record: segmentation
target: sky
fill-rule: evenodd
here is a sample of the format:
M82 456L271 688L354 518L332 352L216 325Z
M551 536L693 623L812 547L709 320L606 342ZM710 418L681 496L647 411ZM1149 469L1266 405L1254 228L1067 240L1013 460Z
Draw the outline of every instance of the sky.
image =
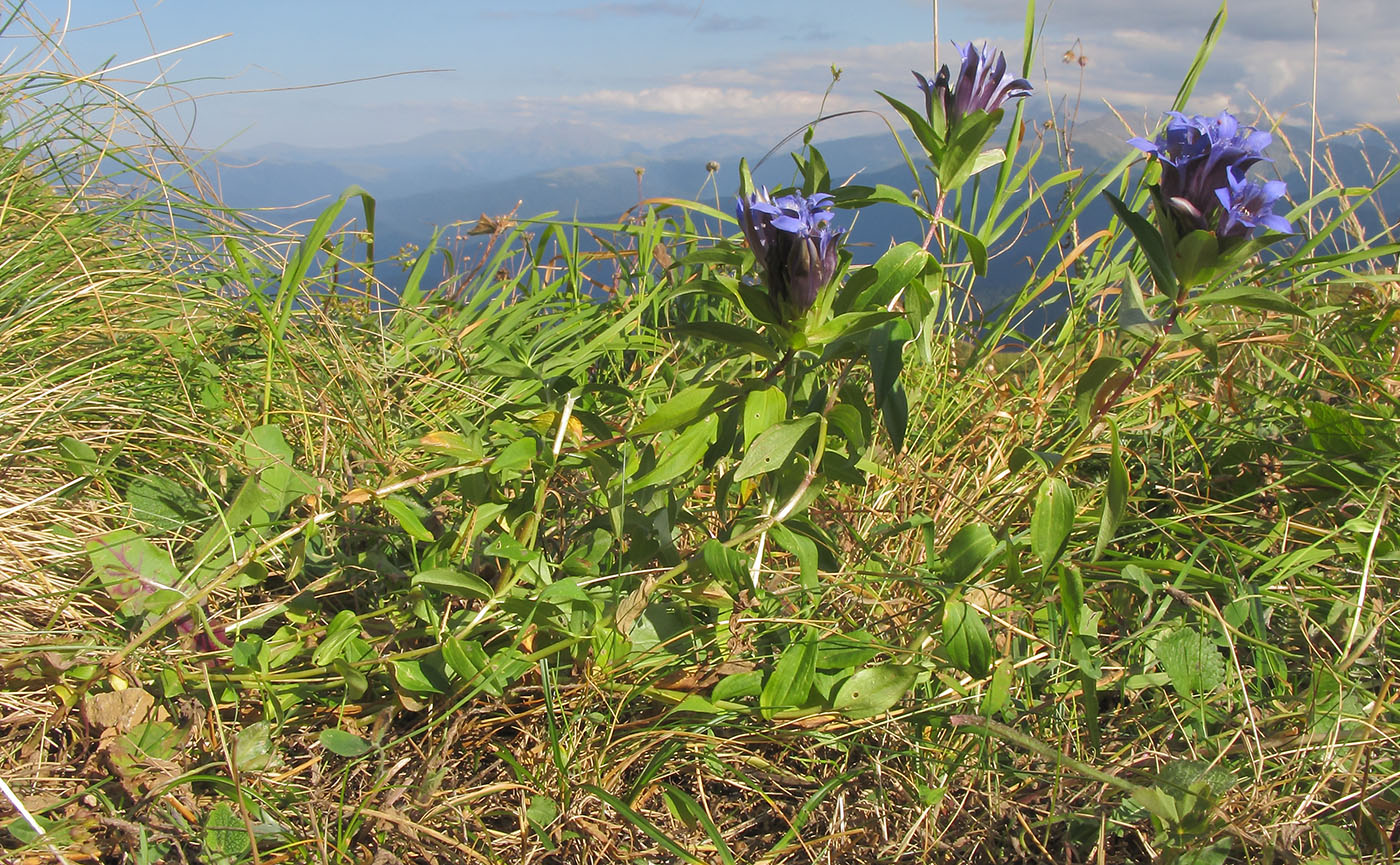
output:
M935 3L930 0L527 0L513 4L472 0L232 0L29 0L0 40L8 71L41 63L88 73L107 66L103 81L132 95L178 139L200 148L246 149L274 142L313 147L388 144L443 130L545 128L562 121L585 123L649 145L720 133L779 137L811 120L819 112L880 110L879 89L917 102L911 70L934 72ZM1219 4L1217 0L1040 0L1036 8L1037 43L1030 75L1037 114L1117 111L1136 132L1148 132L1168 106ZM1314 0L1232 0L1224 35L1188 109L1201 114L1229 108L1254 120L1262 103L1275 115L1306 123L1313 88ZM1318 0L1318 111L1327 130L1400 120L1400 17L1392 13L1397 0ZM1020 63L1026 0L940 0L936 14L941 58L957 57L951 42L988 41ZM882 129L873 114L833 122L836 136ZM833 65L842 73L829 96Z

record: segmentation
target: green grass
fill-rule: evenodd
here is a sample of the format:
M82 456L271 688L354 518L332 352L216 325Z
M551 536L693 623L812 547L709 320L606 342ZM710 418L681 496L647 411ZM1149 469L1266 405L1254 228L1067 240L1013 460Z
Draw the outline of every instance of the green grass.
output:
M488 264L455 274L435 243L374 261L369 198L351 190L301 235L274 234L173 181L192 169L120 95L80 77L19 68L0 76L7 126L0 188L0 775L45 830L42 838L16 818L0 842L23 861L210 862L1329 862L1390 861L1397 841L1396 472L1400 293L1388 239L1365 237L1341 208L1366 196L1337 188L1298 209L1305 239L1242 265L1237 278L1288 302L1188 306L1182 317L1207 339L1139 340L1116 325L1121 290L1148 270L1123 227L1076 224L1073 195L1019 304L980 332L947 315L976 275L966 242L926 258L911 237L876 269L910 263L895 283L852 273L846 284L901 291L912 342L886 342L894 316L871 313L845 347L784 352L739 285L754 278L732 220L702 203L660 203L615 226L527 219L500 223ZM1076 298L1063 325L1013 352L999 336L1049 290ZM371 271L422 264L393 315L374 308ZM992 194L1002 210L1061 190L1018 187L1009 166ZM894 344L908 415L901 449L887 389ZM1141 204L1139 169L1127 160L1099 184ZM606 303L587 299L599 263L617 275ZM116 146L103 118L118 122L142 144ZM1141 374L1104 383L1102 357ZM1009 140L1015 167L1041 153ZM1079 238L1075 260L1061 259L1059 238Z

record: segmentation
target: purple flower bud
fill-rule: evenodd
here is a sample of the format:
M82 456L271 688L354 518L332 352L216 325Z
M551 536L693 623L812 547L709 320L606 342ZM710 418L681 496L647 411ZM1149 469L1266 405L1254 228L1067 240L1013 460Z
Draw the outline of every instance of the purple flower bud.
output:
M775 305L796 315L803 313L814 303L819 292L834 276L838 262L838 240L843 230L830 227L832 196L819 192L809 197L793 194L773 200L764 189L737 201L736 214L747 243L757 259Z
M1034 90L1027 79L1007 76L1007 63L1003 52L990 50L984 41L980 51L970 41L964 46L956 46L961 56L960 68L955 83L947 65L943 65L932 84L920 73L914 73L926 98L926 108L929 118L933 118L936 105L941 105L948 128L952 128L961 118L978 111L990 113L999 109L1006 101L1027 96Z

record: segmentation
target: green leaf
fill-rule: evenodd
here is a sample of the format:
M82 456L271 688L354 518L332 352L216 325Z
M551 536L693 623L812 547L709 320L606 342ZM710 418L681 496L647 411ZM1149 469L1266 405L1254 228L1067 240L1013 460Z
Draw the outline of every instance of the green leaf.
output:
M1202 283L1208 274L1215 266L1219 252L1219 245L1216 235L1212 232L1197 228L1178 241L1175 248L1174 269L1181 284L1185 290Z
M691 338L707 340L735 348L746 354L756 355L775 362L780 356L768 339L748 328L724 322L706 321L678 323L670 328L673 335L679 338Z
M909 412L905 389L901 383L896 381L880 411L882 425L890 439L892 449L897 453L902 451L908 426Z
M683 475L699 465L717 435L719 415L710 414L691 424L662 447L654 467L643 476L634 480L632 486L637 488L668 483Z
M881 325L870 332L868 355L871 369L876 409L882 409L890 398L904 366L903 355L904 346L913 338L913 329L906 318L900 318Z
M210 865L235 865L244 861L251 849L251 843L246 826L226 800L221 800L209 811L202 833L202 859Z
M776 386L752 391L746 396L742 413L745 450L749 448L756 437L785 419L787 415L787 400L782 390Z
M799 584L806 588L816 590L818 586L819 551L816 542L811 538L793 531L783 524L776 524L770 528L769 533L775 544L797 558L799 565Z
M175 567L168 553L131 530L117 530L88 542L86 548L93 571L109 595L129 614L151 613L162 614L168 609L168 592L161 591L175 587L181 582L181 574Z
M1181 626L1159 642L1155 650L1159 663L1170 678L1173 688L1184 697L1192 697L1208 693L1219 687L1225 681L1225 662L1214 642L1189 626Z
M914 684L918 671L914 666L890 663L857 671L841 685L833 702L833 708L850 718L857 719L879 715L894 706Z
M723 584L737 590L749 585L747 564L741 554L725 546L717 540L709 539L700 548L701 559L709 573Z
M858 313L873 310L884 310L897 294L923 273L930 260L930 254L917 243L903 242L886 251L874 264L856 271L842 288L833 305L833 311L839 313Z
M266 771L274 762L278 754L272 736L271 724L267 721L260 721L248 725L239 731L235 739L234 762L240 772L253 771Z
M962 601L950 601L945 606L942 620L941 639L950 660L956 667L978 678L984 677L990 672L993 653L993 645L985 625L974 609Z
M1120 330L1143 339L1152 340L1162 335L1164 325L1152 317L1147 309L1144 297L1136 277L1132 272L1128 272L1126 283L1122 286L1118 314L1118 323Z
M1060 567L1058 580L1062 613L1072 633L1079 634L1081 621L1083 617L1085 591L1081 572L1076 566Z
M392 661L393 676L397 685L402 689L412 694L435 693L444 693L444 688L434 682L425 669L422 662L417 660Z
M76 476L92 476L98 474L100 465L96 452L84 442L70 436L63 436L58 440L57 445L59 454L69 472Z
M319 736L319 740L322 746L333 753L345 758L353 758L361 756L374 750L374 746L361 737L340 729L330 728L322 730Z
M485 453L479 441L474 441L458 433L450 431L433 431L418 439L418 446L430 452L452 457L464 462L475 462L485 459Z
M815 665L818 649L816 635L808 633L802 640L790 644L783 652L764 686L760 695L760 710L764 718L770 719L782 711L800 708L806 705L810 697L815 675Z
M1049 478L1041 484L1035 500L1030 525L1030 540L1032 549L1047 570L1057 561L1065 548L1073 526L1076 509L1074 497L1068 485L1063 479Z
M1172 259L1160 234L1146 218L1128 208L1122 200L1105 190L1103 194L1119 217L1133 235L1148 261L1158 291L1166 297L1174 299L1181 297L1181 289L1172 267Z
M435 538L432 532L426 528L414 507L408 500L396 495L392 495L380 500L379 503L389 515L394 518L410 537L425 542L432 542Z
M630 430L629 436L641 436L678 428L714 412L720 404L733 395L735 391L734 386L724 383L708 383L690 386L684 389L664 402L653 412Z
M1111 449L1109 459L1109 473L1098 533L1091 561L1097 561L1112 540L1125 512L1130 490L1130 480L1122 458L1117 426L1110 420Z
M722 865L736 865L737 861L718 827L710 816L707 810L686 792L671 784L662 784L661 787L669 808L678 820L689 829L693 830L698 826L703 828L720 857Z
M501 477L511 472L522 471L530 466L536 457L538 444L536 439L528 435L524 435L511 441L492 461L489 469L492 474Z
M316 666L324 667L337 658L341 657L351 640L360 636L363 630L353 610L343 610L338 612L327 627L327 634L317 646L312 656L312 663Z
M944 557L947 562L947 578L954 583L962 583L977 573L996 547L997 542L989 527L982 523L972 523L963 527L951 538L944 553Z
M415 574L410 585L426 587L451 594L483 600L493 597L496 592L487 581L476 575L453 567L443 567L424 570Z
M1193 303L1200 306L1224 305L1242 309L1266 310L1306 317L1309 313L1273 290L1247 283L1241 283L1204 292L1192 298Z
M940 163L944 147L942 137L934 128L922 113L902 102L880 91L875 91L903 117L934 164Z
M759 696L763 688L763 673L760 669L747 672L730 674L721 679L715 686L711 694L711 699L716 702L737 700L742 698Z
M779 469L785 464L810 430L818 421L820 416L814 412L803 417L783 422L762 432L748 449L735 471L734 480L742 480Z
M1093 360L1076 385L1075 403L1080 426L1088 426L1101 394L1109 390L1109 386L1119 384L1123 379L1118 373L1129 366L1125 359L1114 356L1101 356Z

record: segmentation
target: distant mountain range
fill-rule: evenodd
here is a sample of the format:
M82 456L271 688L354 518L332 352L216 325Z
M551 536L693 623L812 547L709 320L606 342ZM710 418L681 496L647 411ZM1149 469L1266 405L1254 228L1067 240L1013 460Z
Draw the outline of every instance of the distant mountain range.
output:
M378 246L383 256L410 242L423 245L436 227L508 213L519 203L522 217L553 211L563 217L598 222L616 221L642 197L681 197L731 208L741 156L756 164L775 142L735 136L717 136L650 147L580 124L507 132L480 130L435 133L396 144L351 148L315 148L275 145L218 154L216 181L226 204L242 209L261 210L263 217L286 226L316 216L329 200L354 183L376 197ZM885 134L817 141L835 181L913 188L912 179L893 135ZM1107 114L1081 120L1074 129L1072 164L1090 174L1100 172L1130 151L1120 121ZM863 210L851 235L858 260L872 260L891 243L914 238L918 224L900 208L879 206ZM1365 186L1397 156L1377 134L1368 134L1364 146L1357 135L1329 141L1335 171L1347 185ZM992 304L1025 281L1032 260L1042 252L1046 240L1031 229L1000 257L977 292L983 304ZM754 171L758 182L780 187L793 179L793 163L786 153L802 144L794 138ZM1305 184L1290 163L1281 140L1270 148L1296 202L1305 198ZM1032 175L1042 182L1061 169L1063 160L1052 140ZM1385 213L1400 213L1400 185L1382 192ZM1306 156L1308 134L1306 129L1286 129L1295 149ZM1086 216L1086 225L1108 221L1107 209L1097 202ZM1380 228L1381 216L1368 213L1367 230ZM711 160L721 166L712 180L706 168ZM1400 141L1400 129L1379 131ZM1039 124L1030 120L1027 131L1033 136ZM394 274L383 273L394 289ZM913 154L918 145L905 142Z

